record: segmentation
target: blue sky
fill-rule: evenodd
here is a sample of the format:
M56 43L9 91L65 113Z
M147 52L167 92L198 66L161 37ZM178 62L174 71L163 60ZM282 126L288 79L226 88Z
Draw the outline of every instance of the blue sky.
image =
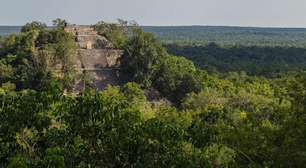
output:
M41 21L50 24L53 19L58 18L62 18L67 19L70 23L81 24L93 24L100 20L113 21L119 18L130 20L135 20L142 25L214 25L237 26L283 27L306 27L306 0L0 0L0 25L22 25L28 22L35 20Z

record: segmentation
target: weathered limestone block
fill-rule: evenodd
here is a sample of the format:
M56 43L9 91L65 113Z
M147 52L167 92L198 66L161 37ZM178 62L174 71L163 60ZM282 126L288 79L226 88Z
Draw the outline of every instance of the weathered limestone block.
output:
M110 68L112 67L117 68L117 67L119 64L119 59L122 53L123 52L119 50L103 49L94 49L88 50L84 49L80 49L79 52L79 56L81 61L83 65L86 69L95 69Z
M78 43L79 47L83 49L87 49L87 44L90 43L92 44L92 48L99 49L109 48L113 48L113 46L105 37L98 35L98 34L92 27L88 26L68 26L65 30L70 33L74 34L76 37L76 42Z
M77 81L74 86L75 91L79 91L83 90L85 86L84 75L89 76L90 80L90 86L98 90L102 90L109 85L118 85L119 83L118 68L120 64L119 60L124 51L113 49L113 45L104 37L99 35L92 27L88 26L68 26L65 30L70 33L74 34L76 37L76 41L79 45L78 54L76 63L75 67L77 72Z
M86 72L89 77L92 81L89 85L97 90L101 90L105 89L108 85L115 86L115 85L119 85L119 74L117 69L101 69L99 70L87 70ZM75 84L74 89L76 91L80 91L84 89L85 85L84 80L83 82L81 75L77 80Z
M104 37L96 35L94 36L89 36L81 35L83 36L78 36L77 35L76 40L80 48L85 49L87 48L87 44L90 43L92 44L92 48L97 49L113 48L113 45Z

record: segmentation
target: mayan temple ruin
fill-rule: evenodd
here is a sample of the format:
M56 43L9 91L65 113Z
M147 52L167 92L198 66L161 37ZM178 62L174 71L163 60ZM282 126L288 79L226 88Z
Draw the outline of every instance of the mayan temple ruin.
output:
M91 26L80 26L72 25L65 28L65 31L71 33L75 35L78 46L78 57L76 65L77 72L79 77L77 77L77 81L75 84L74 90L77 91L83 90L85 87L84 75L86 74L86 78L90 80L90 86L98 90L102 90L109 85L117 85L119 82L119 59L123 53L121 50L115 49L111 43L104 37L99 35Z

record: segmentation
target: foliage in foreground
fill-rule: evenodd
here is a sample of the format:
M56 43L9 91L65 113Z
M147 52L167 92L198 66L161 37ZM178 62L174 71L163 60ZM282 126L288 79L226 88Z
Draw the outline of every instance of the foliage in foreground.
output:
M191 94L183 101L181 111L168 105L148 102L141 88L136 83L129 83L121 87L110 87L102 92L87 90L76 97L66 96L56 93L37 92L32 90L25 90L17 92L2 88L0 99L1 108L0 147L1 151L0 158L2 166L15 167L19 165L27 167L142 167L199 167L301 167L306 163L305 156L306 145L303 141L305 128L305 92L299 92L306 89L305 79L296 78L290 85L282 87L286 92L281 92L267 81L256 81L241 83L218 79L213 87L207 87L198 94Z

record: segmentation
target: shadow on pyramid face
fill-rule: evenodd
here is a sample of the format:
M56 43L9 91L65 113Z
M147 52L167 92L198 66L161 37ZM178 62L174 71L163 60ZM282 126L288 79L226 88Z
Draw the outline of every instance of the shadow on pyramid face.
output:
M74 89L77 92L83 90L85 86L90 86L97 90L101 90L105 89L109 85L118 85L120 80L118 75L120 70L118 68L120 64L119 60L124 51L114 49L112 44L104 37L99 35L92 27L88 26L80 26L74 25L66 27L66 31L75 35L76 42L79 46L78 53L78 65L74 66L80 68L76 71L80 74L77 74L78 78L76 81ZM83 74L90 76L90 81L84 81L84 77Z

